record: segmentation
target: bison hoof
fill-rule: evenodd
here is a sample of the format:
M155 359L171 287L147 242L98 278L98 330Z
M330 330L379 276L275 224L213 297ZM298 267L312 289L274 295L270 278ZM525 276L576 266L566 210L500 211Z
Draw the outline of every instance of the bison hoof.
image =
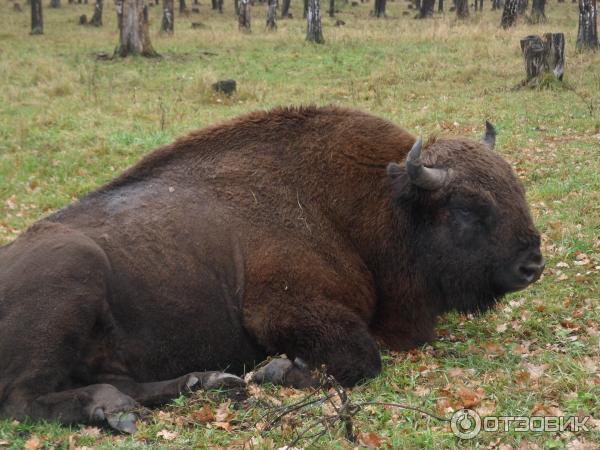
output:
M243 387L245 386L244 380L234 375L222 372L205 372L201 373L191 373L186 383L187 388L191 390L200 389L217 389L222 388L227 389Z
M274 359L264 366L256 371L252 376L251 381L259 384L268 383L279 385L283 385L286 376L294 366L294 363L288 359L281 358Z
M137 431L136 420L137 422L137 416L130 412L120 412L118 413L112 413L106 415L106 420L111 427L116 430L122 433L132 434Z
M320 384L317 378L313 377L307 364L298 357L293 362L284 358L278 358L271 361L263 367L259 369L251 376L250 381L260 384L269 383L297 388L317 387Z

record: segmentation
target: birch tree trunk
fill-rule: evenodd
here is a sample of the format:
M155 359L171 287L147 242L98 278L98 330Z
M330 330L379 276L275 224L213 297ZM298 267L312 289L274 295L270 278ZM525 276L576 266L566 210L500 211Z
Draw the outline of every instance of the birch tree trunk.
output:
M419 13L417 17L421 19L433 16L435 1L436 0L423 0L421 4L421 9L420 7Z
M102 26L103 1L104 0L95 0L94 12L92 17L90 21L90 25L98 27Z
M323 44L324 40L322 32L321 19L320 4L320 0L307 0L307 35L306 39L310 42L318 43L319 44Z
M281 18L288 18L289 16L290 0L283 0L282 5L282 9Z
M161 32L171 34L174 32L174 0L163 0L163 14L161 24Z
M467 18L469 15L469 5L468 0L456 0L456 9L457 17L461 19Z
M239 30L247 32L251 32L251 27L250 0L239 0L238 3L239 12L238 19L238 26Z
M386 1L388 0L375 0L374 5L373 15L378 18L381 17L386 17Z
M526 13L528 5L528 0L518 0L518 4L517 11L518 15L522 16Z
M501 24L502 28L507 29L515 25L517 18L517 12L519 0L505 0L503 12L501 19Z
M597 50L599 46L597 27L597 0L579 0L579 23L576 47L578 50L587 49Z
M277 0L268 0L267 8L267 12L266 27L269 30L277 30L276 17Z
M31 6L31 35L38 35L43 34L43 23L42 4L42 0L30 0Z
M134 55L139 55L147 57L155 57L159 56L152 46L149 35L148 9L143 0L116 0L116 6L118 22L120 27L119 34L119 44L115 52L116 55L123 57Z
M533 0L532 4L531 17L530 19L532 23L542 23L546 21L545 8L546 0Z

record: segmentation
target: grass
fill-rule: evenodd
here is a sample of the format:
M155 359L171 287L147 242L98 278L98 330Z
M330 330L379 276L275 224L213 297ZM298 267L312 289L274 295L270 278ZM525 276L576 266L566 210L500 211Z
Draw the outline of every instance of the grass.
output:
M488 117L499 129L497 148L512 164L527 187L531 210L542 233L547 266L543 279L528 290L510 296L494 311L480 318L449 314L440 321L438 342L408 354L385 354L385 373L351 392L353 400L404 402L448 416L454 409L471 404L484 415L578 415L596 418L590 432L525 432L483 433L471 441L460 441L448 431L448 425L409 411L370 406L356 415L354 424L364 443L399 448L592 448L599 439L600 399L598 304L600 276L600 54L574 52L578 7L569 2L547 5L548 24L535 26L522 23L507 32L499 29L500 11L473 14L461 23L450 13L420 22L402 14L405 2L388 2L389 20L374 20L367 15L373 4L342 5L339 16L348 25L334 28L334 20L324 17L325 46L314 46L304 42L305 22L299 19L280 21L277 33L264 31L264 6L253 8L253 34L238 33L229 3L223 16L212 12L203 0L200 15L176 18L174 37L159 36L160 7L151 8L151 35L154 47L164 58L97 61L96 52L112 52L118 41L113 6L107 3L102 29L77 26L79 14L91 15L93 6L63 4L62 10L45 9L45 35L29 36L29 14L13 12L11 3L0 3L0 243L7 243L32 223L106 182L148 152L184 133L245 112L285 104L339 104L364 109L387 118L416 133L479 136ZM135 436L116 436L94 428L53 424L0 422L0 448L30 448L202 448L213 447L280 448L290 441L292 431L318 412L308 412L296 422L264 434L249 426L266 411L262 397L290 402L298 392L268 388L256 392L242 407L225 411L231 430L191 420L205 403L215 412L224 399L206 392L183 398L154 413ZM519 38L550 31L566 33L566 87L553 82L548 89L514 89L524 77ZM236 78L239 92L229 99L212 94L210 84L222 78ZM310 446L316 448L351 448L337 427ZM207 27L191 30L190 21L202 21ZM295 18L301 16L299 2L292 4Z

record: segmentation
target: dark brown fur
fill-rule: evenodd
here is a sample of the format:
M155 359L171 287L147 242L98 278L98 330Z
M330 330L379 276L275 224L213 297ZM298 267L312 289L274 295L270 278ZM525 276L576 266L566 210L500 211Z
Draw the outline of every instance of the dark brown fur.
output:
M523 189L507 163L496 153L477 142L464 139L440 139L429 142L422 154L426 165L451 169L451 182L444 188L430 193L412 185L403 167L387 176L386 164L403 161L416 138L383 119L353 110L309 107L258 112L195 132L149 155L114 181L37 224L0 252L0 416L29 416L70 421L90 420L91 386L113 385L142 402L125 383L145 383L178 377L193 371L224 370L241 373L270 354L285 353L291 358L300 357L312 367L322 364L347 386L376 375L381 370L376 338L394 350L409 349L433 338L436 316L450 309L484 310L507 292L502 271L524 251L539 248L539 238L528 212ZM105 408L124 409L123 398ZM65 406L74 396L82 407Z

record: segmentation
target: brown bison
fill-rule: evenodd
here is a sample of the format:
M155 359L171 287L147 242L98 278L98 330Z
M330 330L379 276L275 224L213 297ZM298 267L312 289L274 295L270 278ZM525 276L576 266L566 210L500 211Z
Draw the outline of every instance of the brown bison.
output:
M362 112L338 108L307 107L258 112L196 132L152 153L112 182L32 226L16 240L0 250L0 417L27 417L68 422L105 422L120 430L133 431L135 417L129 412L137 405L156 405L193 388L241 384L240 378L219 371L242 374L269 355L286 354L290 359L276 359L256 373L255 380L305 386L313 383L309 370L323 364L345 386L378 375L381 365L377 341L394 350L408 349L433 339L436 317L448 310L483 311L508 292L524 288L539 277L543 269L539 235L532 222L521 185L506 162L493 149L495 133L490 126L483 142L461 139L432 139L426 145L392 123Z

